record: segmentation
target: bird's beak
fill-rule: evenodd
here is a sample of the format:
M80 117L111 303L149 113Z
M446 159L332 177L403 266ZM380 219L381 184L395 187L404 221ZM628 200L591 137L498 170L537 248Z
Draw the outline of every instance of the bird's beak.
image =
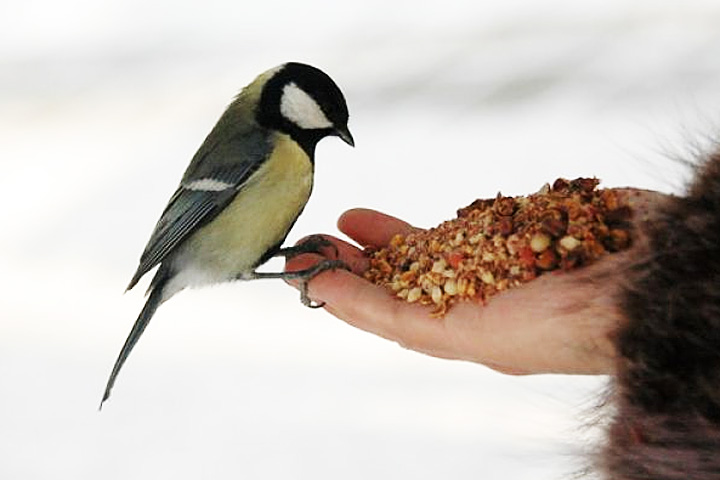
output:
M354 139L347 126L339 127L335 129L336 135L341 138L344 142L353 147L355 146Z

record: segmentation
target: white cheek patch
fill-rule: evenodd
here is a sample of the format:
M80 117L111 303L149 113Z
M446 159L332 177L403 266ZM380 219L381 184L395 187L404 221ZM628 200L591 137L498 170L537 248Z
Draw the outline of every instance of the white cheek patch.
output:
M233 184L210 178L204 178L195 180L183 186L185 189L197 191L212 191L217 192L225 190L233 187Z
M330 128L334 125L328 119L320 107L314 99L294 83L290 83L284 86L280 104L280 109L282 116L302 129L319 129Z

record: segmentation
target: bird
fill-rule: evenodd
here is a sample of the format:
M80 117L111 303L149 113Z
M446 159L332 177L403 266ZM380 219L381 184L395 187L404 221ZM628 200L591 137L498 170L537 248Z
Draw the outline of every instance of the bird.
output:
M191 160L178 186L161 215L140 258L139 265L127 288L131 290L146 273L158 267L146 293L147 299L118 356L107 382L100 406L109 398L119 372L159 306L183 289L231 281L267 278L294 279L300 281L302 303L317 308L307 296L307 282L317 274L330 269L347 268L341 261L326 259L307 269L293 272L258 272L257 268L273 257L282 256L289 258L304 252L319 251L329 243L321 237L313 236L293 247L282 247L283 242L307 203L313 186L315 149L318 142L328 136L336 136L354 148L354 139L348 127L349 114L345 97L335 82L320 69L303 63L287 62L262 73L240 91L227 107Z

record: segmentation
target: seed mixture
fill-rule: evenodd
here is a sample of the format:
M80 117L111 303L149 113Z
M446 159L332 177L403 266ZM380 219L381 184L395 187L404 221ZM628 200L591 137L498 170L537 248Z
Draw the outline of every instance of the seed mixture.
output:
M381 249L368 249L370 265L364 276L374 283L388 288L405 301L435 306L432 315L442 317L451 305L461 299L474 299L485 302L495 294L527 282L546 272L557 270L570 270L589 263L608 253L624 250L631 245L630 218L632 214L630 207L612 189L597 189L600 180L593 178L579 178L574 180L557 179L551 187L548 183L538 192L529 196L507 197L499 194L494 199L480 199L457 211L457 217L434 228L394 237L388 246Z

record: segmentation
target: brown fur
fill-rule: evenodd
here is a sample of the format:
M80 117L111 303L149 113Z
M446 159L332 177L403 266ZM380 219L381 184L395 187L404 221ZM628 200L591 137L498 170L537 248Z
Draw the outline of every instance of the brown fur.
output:
M659 480L694 479L720 479L720 152L710 157L698 167L695 180L686 196L670 198L660 210L658 218L650 228L649 254L633 266L630 281L622 293L621 304L629 322L617 333L616 343L619 353L615 410L602 460L605 475L612 480L654 479Z

